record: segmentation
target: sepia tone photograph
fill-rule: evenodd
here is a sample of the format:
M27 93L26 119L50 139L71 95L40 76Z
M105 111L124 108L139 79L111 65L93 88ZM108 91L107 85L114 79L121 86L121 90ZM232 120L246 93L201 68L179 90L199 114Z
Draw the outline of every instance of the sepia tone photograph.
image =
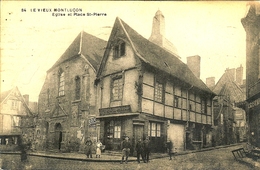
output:
M197 170L243 170L260 169L260 3L256 1L1 1L1 74L0 139L0 169L48 169L52 170L75 169L124 169L137 170L142 169Z

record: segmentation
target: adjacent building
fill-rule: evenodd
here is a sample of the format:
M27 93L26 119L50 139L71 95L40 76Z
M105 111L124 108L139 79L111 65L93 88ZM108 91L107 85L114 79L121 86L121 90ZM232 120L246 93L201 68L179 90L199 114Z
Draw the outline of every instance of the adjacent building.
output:
M0 140L1 150L7 149L8 148L2 146L5 145L10 145L9 149L13 149L17 143L17 138L22 137L24 143L28 143L28 144L33 142L35 129L35 119L34 119L36 115L34 111L29 107L29 95L21 95L20 90L19 92L18 86L7 91L1 93L0 117Z
M224 145L236 143L241 141L246 135L246 125L245 112L243 109L236 107L235 103L243 102L245 99L245 94L242 88L243 86L243 67L241 66L236 69L234 68L231 69L227 68L224 73L218 81L216 85L214 85L213 80L215 78L208 78L206 82L207 84L213 91L216 95L213 100L214 116L214 136L213 145Z
M164 41L164 17L160 11L157 11L153 25L153 32L149 41L143 37L124 22L121 18L116 18L100 67L97 73L97 90L99 114L98 118L100 125L100 137L108 150L120 150L120 143L125 136L129 136L133 145L132 152L138 139L142 139L149 135L151 141L153 152L160 152L165 151L164 147L167 140L172 140L177 151L211 146L213 117L212 108L212 100L215 95L179 58L175 49L168 48L170 43L153 42L158 37Z
M246 108L247 117L249 124L249 140L254 146L260 147L260 6L259 2L250 2L248 5L248 9L247 13L245 17L241 19L241 21L246 33L246 100L247 103Z
M96 111L96 87L94 83L96 78L96 73L103 54L107 42L83 31L75 38L75 39L65 52L51 68L47 71L47 75L39 96L39 110L38 121L36 129L37 136L36 137L36 149L43 150L41 149L68 151L75 151L82 150L86 136L90 136L93 141L97 140Z

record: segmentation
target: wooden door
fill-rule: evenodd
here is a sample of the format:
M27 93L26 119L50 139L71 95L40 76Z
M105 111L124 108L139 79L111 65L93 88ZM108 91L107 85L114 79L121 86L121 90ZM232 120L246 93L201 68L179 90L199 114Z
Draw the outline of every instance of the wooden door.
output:
M142 125L136 125L134 126L134 130L133 141L132 139L133 143L132 141L133 147L132 147L135 151L135 147L138 140L140 139L145 140L143 139L144 137L144 132L143 134L144 128L144 126Z

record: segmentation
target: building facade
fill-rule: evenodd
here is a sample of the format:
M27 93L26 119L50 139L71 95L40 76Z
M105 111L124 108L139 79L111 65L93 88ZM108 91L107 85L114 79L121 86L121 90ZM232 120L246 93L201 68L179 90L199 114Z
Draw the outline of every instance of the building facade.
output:
M17 144L17 141L20 136L24 140L23 142L28 144L33 142L35 129L35 119L34 119L36 115L29 107L29 96L27 95L22 96L18 88L16 87L12 89L5 92L1 93L1 107L0 116L0 140L1 150L3 150L8 149L2 145L5 145L10 146L9 149L14 149Z
M100 137L108 150L120 150L120 143L125 136L129 136L133 146L132 152L138 139L143 139L149 135L153 151L162 153L165 149L165 144L167 140L172 140L177 151L196 148L211 146L212 104L212 99L214 95L200 79L194 75L187 65L182 62L179 57L169 50L162 44L154 43L144 38L119 18L116 18L97 77L99 109L100 133ZM164 22L162 14L159 10L155 16ZM159 32L165 29L153 24L153 28L162 29L153 32Z
M103 54L106 43L106 41L102 40L87 33L81 32L54 65L47 71L47 75L39 96L39 110L38 123L36 129L37 134L36 141L37 145L36 149L43 150L42 149L68 151L78 151L83 149L84 143L86 136L91 137L93 141L97 140L96 113L96 88L94 84L96 76L96 72Z
M260 147L260 6L259 2L252 2L248 4L248 9L247 13L245 17L241 19L241 21L246 33L246 98L247 104L246 109L247 117L249 124L249 140L254 146Z
M246 134L245 132L246 124L245 113L243 109L236 107L236 104L245 100L245 94L242 88L243 86L243 67L241 66L236 69L234 68L231 69L227 68L224 73L218 81L216 85L212 84L212 78L208 79L207 84L213 91L216 95L213 100L214 116L214 145L218 146L219 145L226 145L235 143L240 142L240 138L244 138Z

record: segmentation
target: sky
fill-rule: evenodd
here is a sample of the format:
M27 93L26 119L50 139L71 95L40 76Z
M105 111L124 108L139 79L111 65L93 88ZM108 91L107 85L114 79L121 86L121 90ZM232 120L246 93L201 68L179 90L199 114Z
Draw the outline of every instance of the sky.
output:
M245 31L241 23L241 18L246 17L247 7L247 2L239 1L192 1L188 2L174 1L100 1L32 1L1 1L1 92L5 91L17 86L22 94L29 94L31 101L37 101L38 97L46 76L46 72L59 58L65 51L76 37L83 30L88 33L105 40L108 40L112 28L116 17L120 18L145 38L149 38L151 34L153 18L157 10L161 11L165 18L165 24L166 38L174 44L182 61L186 64L186 57L196 55L201 56L201 74L200 78L205 82L207 77L215 77L216 84L227 68L237 68L242 64L244 68L244 77L245 79L246 55L246 38ZM68 16L68 12L60 12L66 14L66 16L53 16L55 8L80 9L83 11L77 13L105 13L107 16ZM34 9L39 10L44 8L53 12L33 12Z

